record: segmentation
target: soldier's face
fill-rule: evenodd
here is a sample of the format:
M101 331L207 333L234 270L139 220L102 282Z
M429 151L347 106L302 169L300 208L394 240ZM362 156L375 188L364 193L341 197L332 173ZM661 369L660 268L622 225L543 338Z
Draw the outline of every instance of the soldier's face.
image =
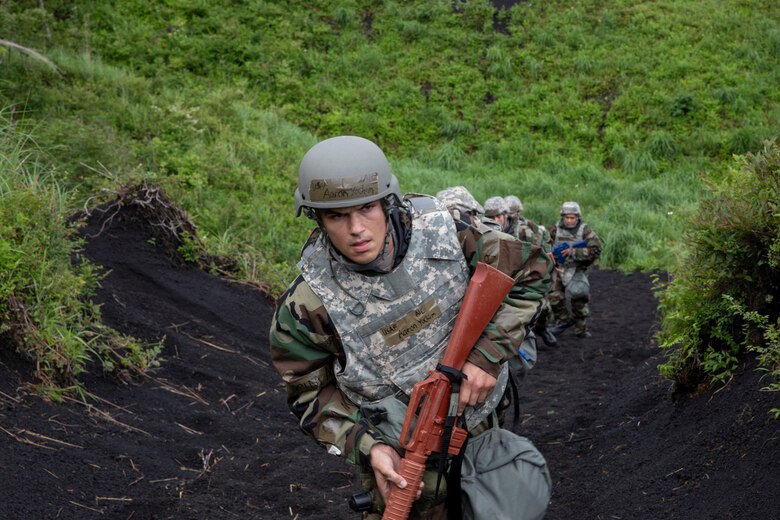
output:
M574 226L575 224L576 226L577 218L578 218L576 214L566 214L563 216L563 220L564 226L565 226L569 228Z
M505 214L499 214L494 217L495 221L499 224L501 225L501 227L505 229L507 225L507 215Z
M376 259L383 250L387 231L387 221L382 205L378 200L363 205L332 209L321 210L319 214L324 229L334 247L352 262L359 264L366 264Z

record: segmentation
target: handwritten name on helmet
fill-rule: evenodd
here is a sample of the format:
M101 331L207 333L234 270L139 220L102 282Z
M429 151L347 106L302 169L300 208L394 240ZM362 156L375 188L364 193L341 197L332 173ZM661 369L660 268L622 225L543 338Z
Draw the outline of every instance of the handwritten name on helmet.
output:
M375 196L379 194L379 172L374 172L365 176L331 179L312 179L310 183L309 192L309 197L312 202L321 202L349 200L365 197Z

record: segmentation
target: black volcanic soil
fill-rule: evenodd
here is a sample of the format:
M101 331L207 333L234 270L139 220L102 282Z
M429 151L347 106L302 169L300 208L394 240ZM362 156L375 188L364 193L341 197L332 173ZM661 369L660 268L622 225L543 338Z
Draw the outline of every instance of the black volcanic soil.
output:
M172 261L150 242L143 227L120 213L105 232L87 242L87 257L110 271L98 295L107 324L144 340L165 339L164 364L133 384L121 384L102 376L88 376L87 386L101 399L88 407L76 403L52 404L27 392L32 367L6 348L0 348L0 519L323 519L359 518L345 503L359 487L353 470L303 436L286 406L283 386L270 364L267 333L274 306L254 287L233 283ZM780 422L770 419L768 409L780 406L777 394L758 391L760 373L744 365L727 385L704 394L672 401L669 382L661 380L655 367L661 358L652 340L657 309L648 275L596 270L592 275L592 339L582 340L565 331L555 348L540 346L538 366L521 382L519 432L532 439L548 460L555 484L547 520L780 519ZM100 226L94 220L87 231L95 234Z

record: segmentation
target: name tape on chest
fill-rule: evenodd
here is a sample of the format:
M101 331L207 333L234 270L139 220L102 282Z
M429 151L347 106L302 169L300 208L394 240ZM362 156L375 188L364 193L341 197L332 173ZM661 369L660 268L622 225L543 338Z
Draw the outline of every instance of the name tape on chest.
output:
M390 346L394 346L404 341L434 323L442 314L442 312L438 305L433 299L429 299L409 313L393 323L381 328L380 332L385 340Z

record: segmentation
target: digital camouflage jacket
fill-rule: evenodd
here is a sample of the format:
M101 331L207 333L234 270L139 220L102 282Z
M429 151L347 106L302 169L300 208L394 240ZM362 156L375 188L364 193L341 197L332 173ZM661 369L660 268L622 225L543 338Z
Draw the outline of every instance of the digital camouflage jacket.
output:
M299 418L301 429L331 453L345 457L347 461L367 467L369 450L379 438L359 412L358 404L348 397L339 384L335 372L345 366L347 358L341 339L320 295L301 274L279 299L270 332L271 353L274 366L285 382L291 411ZM548 256L537 246L517 240L501 232L479 231L458 221L455 230L457 241L470 271L481 260L516 278L515 286L469 355L468 360L497 377L503 363L515 355L526 333L526 327L550 285L552 264ZM395 321L388 316L388 325Z

